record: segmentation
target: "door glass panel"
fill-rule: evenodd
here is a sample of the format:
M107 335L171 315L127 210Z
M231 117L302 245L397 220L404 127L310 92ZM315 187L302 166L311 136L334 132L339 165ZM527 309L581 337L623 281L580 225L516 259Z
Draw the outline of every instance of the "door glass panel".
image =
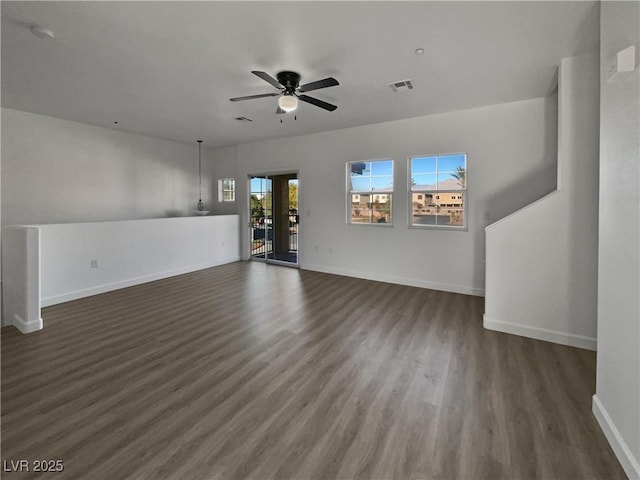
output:
M296 174L270 175L250 177L250 231L251 255L252 259L281 263L298 264L298 182Z
M271 206L272 202L271 189L269 186L270 180L265 177L252 177L250 180L250 215L251 233L250 237L251 241L251 257L258 259L265 259L269 250L271 242L270 234L268 227L268 218L271 213Z
M298 264L298 226L299 222L298 205L298 181L296 177L288 180L288 223L289 249L287 261Z
M265 192L264 196L265 212L264 227L266 235L265 249L266 259L273 255L274 226L273 195L273 180L269 177L265 177Z

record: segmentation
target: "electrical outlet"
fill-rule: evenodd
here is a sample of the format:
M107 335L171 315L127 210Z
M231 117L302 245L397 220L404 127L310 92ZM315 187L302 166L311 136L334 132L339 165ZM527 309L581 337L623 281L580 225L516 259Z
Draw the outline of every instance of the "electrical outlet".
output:
M92 259L90 264L92 269L97 268L98 268L98 260L94 259Z

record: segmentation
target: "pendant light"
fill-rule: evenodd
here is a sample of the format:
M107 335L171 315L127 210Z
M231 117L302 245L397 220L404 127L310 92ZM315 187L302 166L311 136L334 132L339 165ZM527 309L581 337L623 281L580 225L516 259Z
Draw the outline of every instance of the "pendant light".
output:
M197 140L198 144L198 165L199 187L199 200L197 204L197 210L199 211L203 211L204 209L204 205L202 201L201 170L201 152L202 140Z

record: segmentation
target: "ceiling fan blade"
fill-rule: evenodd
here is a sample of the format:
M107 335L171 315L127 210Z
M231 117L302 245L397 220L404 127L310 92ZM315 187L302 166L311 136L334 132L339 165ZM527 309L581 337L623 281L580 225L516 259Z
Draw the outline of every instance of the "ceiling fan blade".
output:
M253 71L250 73L252 73L270 84L276 88L281 89L284 87L280 84L280 82L265 72L259 71Z
M300 92L308 92L310 91L339 85L339 83L334 77L329 77L324 79L316 81L300 86L299 89Z
M318 99L304 95L298 95L298 98L303 101L314 105L329 111L333 111L337 109L337 106L328 103Z
M260 98L279 96L281 94L279 93L274 93L276 92L272 93L253 95L240 97L231 98L230 101L233 102L241 101Z

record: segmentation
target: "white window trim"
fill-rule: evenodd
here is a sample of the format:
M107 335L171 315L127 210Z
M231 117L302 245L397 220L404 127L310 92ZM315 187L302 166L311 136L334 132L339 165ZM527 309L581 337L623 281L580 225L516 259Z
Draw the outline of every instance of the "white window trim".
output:
M223 178L218 180L218 203L226 203L235 202L236 198L236 183L234 178ZM229 181L233 182L233 190L225 190L233 193L233 199L225 199L225 192L224 185L225 181Z
M451 153L427 154L422 155L418 154L407 157L407 182L408 190L407 201L407 222L408 228L420 230L457 231L468 231L468 212L469 196L468 183L465 176L465 189L447 190L413 190L411 183L412 175L411 161L413 158L432 157L441 157L455 155L465 155L466 160L465 165L465 171L468 175L468 159L469 155L465 152L453 152ZM430 225L414 225L412 219L413 215L413 194L419 193L426 194L453 193L457 192L464 194L463 214L464 222L464 226Z
M395 160L391 158L381 158L377 159L346 161L345 176L346 223L350 226L370 226L382 228L392 228L394 220L394 213L395 175ZM387 191L383 192L356 190L350 190L351 165L355 163L368 163L379 162L381 161L391 161L391 176L393 184L393 189L389 192ZM389 223L351 222L351 194L364 195L389 195L391 205L390 212L391 220Z

